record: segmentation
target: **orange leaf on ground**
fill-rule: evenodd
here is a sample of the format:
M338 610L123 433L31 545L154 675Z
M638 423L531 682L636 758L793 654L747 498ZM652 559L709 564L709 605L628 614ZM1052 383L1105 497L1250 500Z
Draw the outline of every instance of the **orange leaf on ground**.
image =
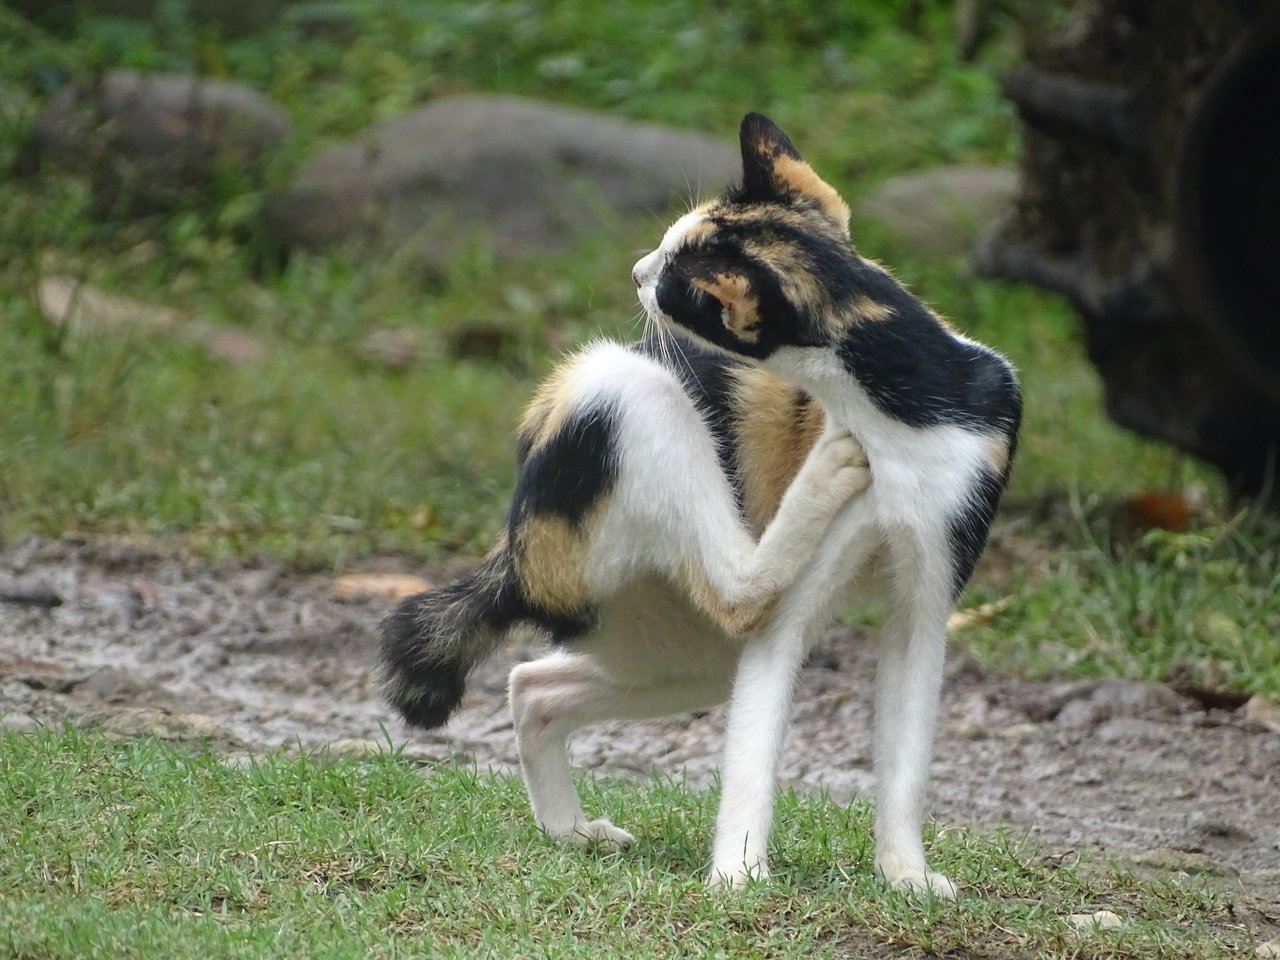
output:
M429 590L434 585L429 581L421 577L405 574L385 573L343 575L333 582L333 592L338 598L349 599L357 597L372 596L391 602Z

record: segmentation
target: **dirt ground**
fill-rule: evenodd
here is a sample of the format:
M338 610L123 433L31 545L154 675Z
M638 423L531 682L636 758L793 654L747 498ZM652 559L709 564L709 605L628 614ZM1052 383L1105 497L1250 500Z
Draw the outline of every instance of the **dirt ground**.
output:
M68 540L10 543L0 551L0 649L0 725L16 728L71 720L124 735L147 732L176 739L208 739L231 753L329 745L333 753L360 751L389 732L414 758L449 757L502 770L515 769L513 736L505 705L505 676L513 659L533 651L513 651L474 674L464 708L446 729L432 733L408 732L381 703L371 674L375 656L374 627L388 604L375 598L338 599L329 578L300 576L272 563L212 564L160 556L128 546ZM1280 928L1280 737L1234 711L1209 709L1162 686L1128 681L1034 683L992 675L953 653L947 674L934 763L931 809L940 824L1000 825L1039 844L1046 856L1104 848L1140 868L1173 873L1203 869L1246 891L1258 912L1260 934ZM784 781L846 798L872 790L870 712L874 647L869 639L842 628L830 633L804 672L783 769ZM574 745L575 760L588 769L639 774L683 772L692 786L706 783L714 771L723 725L721 710L656 726L605 726L585 732Z

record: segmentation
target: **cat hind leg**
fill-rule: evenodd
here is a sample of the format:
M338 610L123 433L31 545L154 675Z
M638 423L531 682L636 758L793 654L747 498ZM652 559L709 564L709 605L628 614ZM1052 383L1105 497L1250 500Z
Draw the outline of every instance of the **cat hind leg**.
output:
M537 823L549 836L574 846L596 845L608 850L623 850L635 840L632 834L604 818L589 819L583 810L573 779L567 750L569 736L584 725L605 720L643 720L706 707L723 698L723 690L711 681L696 679L623 685L614 680L593 657L586 654L557 652L546 657L516 666L510 674L509 698L524 779Z

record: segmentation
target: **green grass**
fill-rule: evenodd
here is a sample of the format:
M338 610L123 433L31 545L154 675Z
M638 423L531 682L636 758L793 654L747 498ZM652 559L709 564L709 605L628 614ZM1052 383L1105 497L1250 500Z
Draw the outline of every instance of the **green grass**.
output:
M659 237L663 223L619 223L566 254L520 265L496 262L481 248L441 271L409 261L370 262L344 257L300 257L278 268L256 232L265 192L318 146L437 95L471 89L516 92L704 130L732 142L739 117L750 108L773 112L825 174L853 198L893 173L938 163L1010 161L1017 141L1011 110L998 94L995 76L1017 53L1013 32L1001 30L978 67L955 60L947 8L927 5L915 21L886 7L829 11L807 3L735 6L580 2L552 5L356 3L362 37L348 46L298 40L283 26L244 40L222 41L185 21L177 3L152 24L84 16L70 36L51 36L0 9L0 40L16 54L0 62L0 79L35 90L50 77L114 65L206 73L254 85L286 107L296 126L294 138L262 185L231 173L176 214L137 221L92 216L89 185L69 173L0 182L0 354L12 359L0 389L1 509L10 532L179 535L198 549L216 553L267 550L323 567L369 551L403 550L433 561L482 552L503 510L512 472L510 436L521 405L561 348L595 335L632 336L636 311L629 267ZM966 330L1010 353L1028 384L1028 423L1013 496L1028 498L1075 487L1115 492L1165 480L1172 457L1122 435L1100 417L1097 386L1075 343L1074 320L1062 303L1026 289L976 281L962 260L932 264L890 244L872 224L858 224L858 239ZM199 319L243 329L267 345L266 361L231 364L169 337L57 336L37 313L34 291L49 276L67 276ZM368 359L361 345L372 330L405 327L419 335L421 362L395 373ZM478 324L506 331L506 346L497 357L458 361L449 350L450 331ZM21 153L22 124L0 136L0 163Z
M501 520L512 479L512 433L522 404L562 350L593 336L631 337L636 307L628 270L661 233L662 222L617 222L569 252L520 264L499 262L481 245L444 268L428 269L406 257L298 256L281 266L260 230L264 197L316 148L438 95L475 90L514 92L697 129L731 140L744 110L763 109L781 122L821 172L852 199L899 172L945 163L1013 161L1018 129L996 79L1019 56L1016 30L1001 20L977 64L956 60L950 4L677 3L599 2L497 4L352 2L361 35L353 44L298 39L286 25L227 41L189 22L173 2L151 24L82 15L68 33L49 33L0 6L0 81L37 99L64 79L109 66L197 72L250 84L280 102L292 117L296 134L260 183L230 171L176 214L132 220L94 213L88 181L65 171L0 181L0 535L128 536L217 557L269 552L300 566L332 570L371 553L397 553L436 570L481 555ZM1019 549L1012 573L979 582L974 602L1013 592L1018 602L989 625L965 632L960 642L985 661L1030 673L1161 675L1177 669L1280 697L1273 534L1260 522L1234 526L1218 479L1167 448L1139 441L1108 422L1069 307L1043 292L976 279L964 258L926 260L870 222L854 224L856 240L967 332L1007 353L1021 369L1027 404L1019 456L999 531ZM190 320L241 329L265 346L265 359L234 363L212 357L179 337L61 333L38 315L36 290L51 277L73 277L144 304L164 304ZM1110 525L1124 498L1149 489L1201 489L1204 503L1186 540L1144 540ZM406 329L418 340L418 360L396 370L369 356L365 338L382 329ZM479 328L499 332L493 355L458 357L456 332ZM0 125L0 166L18 160L30 124Z
M1233 921L1231 898L1194 879L1174 885L1150 883L1108 870L1061 866L1002 838L955 830L928 839L936 865L963 883L964 896L955 904L892 895L872 878L868 807L788 794L780 799L771 879L738 894L710 893L701 883L716 797L671 783L585 783L586 801L637 832L637 846L621 856L561 849L533 829L520 783L444 765L425 776L391 755L360 762L274 756L245 767L151 741L119 743L66 730L0 737L0 955L28 958L123 957L724 957L899 956L1203 958L1231 956L1250 939ZM1069 932L1067 917L1104 908L1125 918L1124 928L1080 937Z

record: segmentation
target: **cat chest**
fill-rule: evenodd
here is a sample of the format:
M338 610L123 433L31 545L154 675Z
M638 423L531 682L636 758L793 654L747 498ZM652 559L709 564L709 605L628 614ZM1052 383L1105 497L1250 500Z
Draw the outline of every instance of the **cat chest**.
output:
M915 428L897 424L867 424L854 425L850 428L866 448L872 472L872 483L867 493L885 523L897 523L914 516L929 517L953 513L969 501L975 487L984 476L1002 474L1001 453L1003 441L995 437L952 424Z

